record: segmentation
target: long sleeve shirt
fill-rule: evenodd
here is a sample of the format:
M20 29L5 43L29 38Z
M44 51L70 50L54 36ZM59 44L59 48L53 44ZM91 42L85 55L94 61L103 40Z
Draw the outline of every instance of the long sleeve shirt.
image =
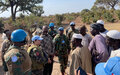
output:
M106 62L109 56L106 43L105 38L101 35L96 35L92 40L89 45L89 49L92 55L93 61L93 62L97 64L98 63L102 62Z
M76 49L74 49L71 55L72 61L71 59L70 71L70 75L74 75L74 73L75 69L78 69L78 67L81 67L84 71L88 73L92 73L92 68L91 55L87 47L76 47Z
M41 41L41 46L42 50L46 52L48 55L49 57L49 55L53 55L54 53L54 45L52 39L52 38L49 34L47 35L43 35L42 33L41 37L44 39Z

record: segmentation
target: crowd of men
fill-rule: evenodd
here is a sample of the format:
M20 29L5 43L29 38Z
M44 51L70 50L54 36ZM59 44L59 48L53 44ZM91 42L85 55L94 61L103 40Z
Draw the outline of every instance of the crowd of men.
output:
M53 66L54 60L54 56L57 56L60 64L61 75L65 75L65 69L67 68L68 60L68 56L70 55L71 57L69 75L119 75L120 73L119 68L120 70L120 32L116 30L112 30L108 31L108 30L104 28L104 22L101 20L99 20L95 23L90 25L90 33L92 34L93 38L86 32L88 31L85 25L82 26L77 29L75 27L75 23L73 22L70 23L70 27L66 30L66 35L64 32L64 27L60 27L59 26L58 31L54 29L54 23L50 23L49 26L43 26L41 31L35 32L32 38L31 39L32 42L27 49L26 47L25 49L24 45L27 45L27 33L23 29L19 29L12 31L8 30L4 31L4 37L3 35L4 40L1 47L1 56L3 64L3 68L5 75L51 75L52 73ZM102 63L102 62L106 62L107 63ZM75 70L78 69L77 71Z

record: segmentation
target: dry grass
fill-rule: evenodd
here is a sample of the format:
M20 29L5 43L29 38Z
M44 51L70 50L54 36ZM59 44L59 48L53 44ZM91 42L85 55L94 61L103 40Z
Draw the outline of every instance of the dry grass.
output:
M109 23L104 25L107 30L116 30L120 31L120 23ZM90 26L88 25L86 25L86 26L89 32L90 29Z

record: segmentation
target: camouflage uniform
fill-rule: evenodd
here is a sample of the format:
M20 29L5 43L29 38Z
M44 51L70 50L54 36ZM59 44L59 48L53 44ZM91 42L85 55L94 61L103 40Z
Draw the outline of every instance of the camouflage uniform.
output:
M12 44L8 39L5 39L2 44L1 48L2 54L2 60L3 64L2 62L3 68L5 72L8 71L6 64L4 60L4 55L8 49Z
M72 35L75 33L79 33L79 32L76 28L74 31L70 28L68 31L67 36L69 40L70 41L71 41Z
M70 28L68 31L67 36L69 40L70 41L74 40L72 39L72 35L75 33L79 33L79 32L76 28L74 31ZM76 49L75 48L72 43L70 43L72 50Z
M53 39L57 33L57 31L55 30L51 31L53 30L49 29L48 33Z
M7 51L11 44L12 46L12 43L7 39L6 38L3 42L1 47L2 55L4 55L6 51Z
M45 63L47 63L48 59L46 55L41 49L42 48L35 46L37 45L32 45L32 46L28 48L27 53L28 51L30 58L31 56L32 64L32 75L43 75L43 71Z
M4 57L4 59L7 65L9 73L11 74L9 75L31 75L31 60L28 54L22 47L18 47L13 45L14 46L11 46L5 54Z
M60 64L61 72L65 72L66 66L67 68L68 57L68 53L70 50L71 49L69 43L70 45L68 38L63 34L64 35L57 34L53 40L53 41L55 45L55 50L57 53L59 60L59 61L61 65Z

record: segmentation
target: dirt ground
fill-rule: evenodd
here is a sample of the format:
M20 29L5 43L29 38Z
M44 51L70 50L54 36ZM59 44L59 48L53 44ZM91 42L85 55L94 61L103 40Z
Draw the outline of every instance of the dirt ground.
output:
M55 62L54 63L52 75L61 75L60 72L60 65L57 57L55 57L54 60ZM105 28L109 30L116 30L120 31L120 23L113 23L111 24L110 22L109 24L105 24ZM0 60L0 75L4 75L3 74L1 63L1 58ZM66 75L69 75L69 63L68 66L66 70ZM0 35L0 47L2 42L1 35L0 33ZM88 25L87 24L88 32L89 34L89 29L90 29ZM71 60L69 55L69 62ZM79 25L76 26L79 27ZM1 53L0 52L0 54L1 54Z

